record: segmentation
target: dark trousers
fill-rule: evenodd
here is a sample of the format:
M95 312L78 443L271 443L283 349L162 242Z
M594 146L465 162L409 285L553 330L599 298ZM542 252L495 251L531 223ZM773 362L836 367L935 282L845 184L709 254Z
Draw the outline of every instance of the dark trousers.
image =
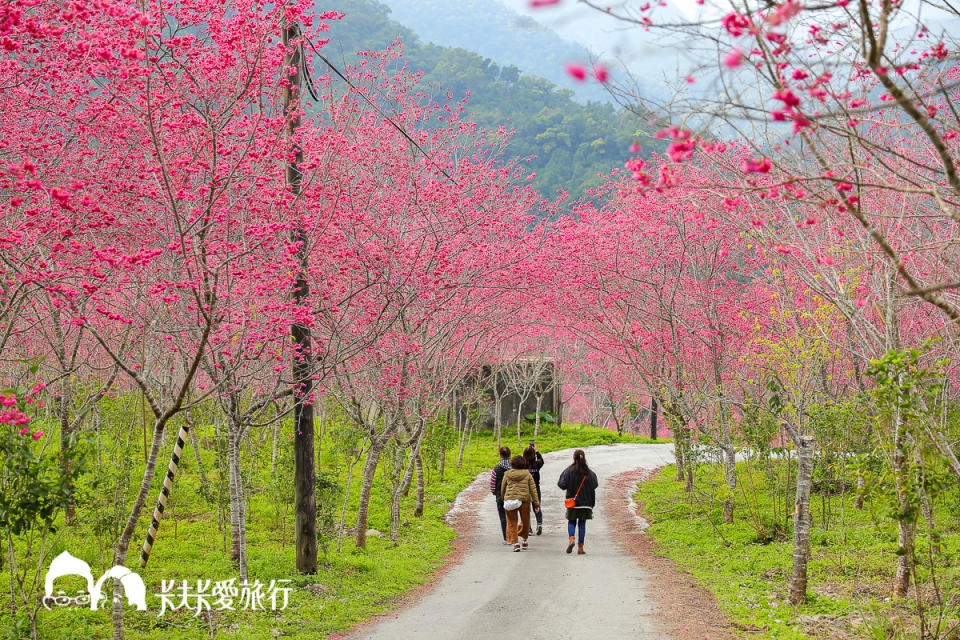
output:
M540 488L539 482L539 478L537 477L536 484L535 482L538 495L538 501L541 505L539 509L535 511L535 515L536 521L538 525L542 525L543 514L542 513L542 505L543 503Z
M503 539L506 540L506 530L507 526L506 513L504 507L503 501L497 499L496 503L501 526Z

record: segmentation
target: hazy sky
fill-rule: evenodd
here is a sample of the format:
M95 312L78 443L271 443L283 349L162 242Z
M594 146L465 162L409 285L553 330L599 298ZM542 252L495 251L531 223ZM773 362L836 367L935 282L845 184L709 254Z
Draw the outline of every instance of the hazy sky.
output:
M530 0L497 0L520 14L529 16L554 30L564 38L580 43L597 55L624 59L634 73L651 80L661 78L665 72L674 77L694 63L688 50L656 40L654 34L624 23L584 5L576 0L562 0L558 5L535 9L529 9ZM903 36L908 36L916 24L916 16L922 16L922 21L935 33L955 34L960 28L960 23L954 13L938 10L932 3L919 0L902 0L902 9L895 18L893 26ZM649 14L659 21L671 15L691 20L721 16L721 9L709 2L699 7L694 0L648 0L657 12ZM635 9L647 0L609 0L608 5L616 11L628 7ZM665 8L657 6L660 1L666 2Z
M590 8L573 0L564 0L555 6L536 9L529 9L530 0L497 0L517 12L530 17L555 31L565 39L580 43L598 57L610 61L620 61L629 66L632 72L647 83L654 85L659 84L665 76L675 78L689 66L684 57L683 52L655 40L654 35ZM692 18L696 13L695 0L670 0L671 10ZM664 17L666 9L661 8L658 15ZM622 2L611 2L612 7L620 6Z
M530 0L497 0L515 11L531 18L552 29L564 38L581 44L602 60L618 62L626 66L641 83L638 93L648 97L663 98L681 93L688 95L708 95L717 87L720 52L709 49L710 43L706 41L690 43L649 32L588 7L576 0L562 0L558 5L535 9L529 8ZM894 39L906 44L916 27L917 15L934 34L955 34L960 32L960 23L954 14L939 10L923 0L904 0L892 24ZM698 6L695 0L649 0L653 8L649 13L656 22L718 18L721 14L720 5L710 2ZM622 13L625 5L638 14L637 8L648 0L607 0L613 11ZM695 85L685 85L685 78L698 66ZM703 63L715 70L704 73ZM929 41L919 41L918 45L924 45Z

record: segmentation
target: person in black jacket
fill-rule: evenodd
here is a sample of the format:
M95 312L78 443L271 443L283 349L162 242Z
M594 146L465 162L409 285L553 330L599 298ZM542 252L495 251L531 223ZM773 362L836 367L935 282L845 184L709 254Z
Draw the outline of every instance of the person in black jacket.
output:
M558 483L558 487L566 491L566 498L575 500L575 506L567 508L568 531L569 539L566 553L571 553L575 542L574 532L578 532L578 555L585 555L584 546L586 520L592 519L592 511L595 504L595 490L598 486L598 480L596 474L590 470L586 462L585 453L582 449L577 449L573 455L573 463L561 473Z
M523 455L528 465L529 471L533 477L541 507L535 514L537 523L536 532L538 536L542 534L542 496L540 486L540 470L544 464L543 456L536 450L535 442L531 439L530 446L525 449Z
M512 544L507 542L506 537L507 520L503 502L501 487L503 478L505 472L511 469L511 452L508 447L502 446L499 450L500 460L491 472L490 481L490 490L495 496L501 526L504 545Z

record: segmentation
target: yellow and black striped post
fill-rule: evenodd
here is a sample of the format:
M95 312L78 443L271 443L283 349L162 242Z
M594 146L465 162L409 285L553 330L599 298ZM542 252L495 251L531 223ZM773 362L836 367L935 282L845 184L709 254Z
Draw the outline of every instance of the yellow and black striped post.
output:
M172 490L174 479L190 426L185 423L179 431L172 456L170 460L150 526L140 556L140 568L145 567L155 540L159 526L159 521L166 507L167 500Z

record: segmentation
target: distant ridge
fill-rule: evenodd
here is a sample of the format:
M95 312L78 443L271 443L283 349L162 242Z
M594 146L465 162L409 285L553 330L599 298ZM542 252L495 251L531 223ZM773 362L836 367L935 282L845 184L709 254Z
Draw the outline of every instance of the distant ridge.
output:
M417 32L421 40L443 46L459 47L476 52L501 64L517 66L523 74L545 78L560 87L572 89L578 102L594 101L612 102L610 95L601 85L577 82L566 74L564 64L572 61L589 62L589 52L581 45L568 41L530 17L519 14L496 0L383 0L392 9L391 18Z
M633 140L640 140L644 153L663 148L662 141L652 139L644 129L646 120L606 102L581 103L573 99L573 91L556 85L544 78L523 74L518 66L506 65L467 49L425 44L413 30L391 19L390 8L377 0L333 0L323 4L323 9L344 12L344 19L330 23L328 50L333 58L339 58L342 52L349 64L356 51L384 49L398 39L403 42L404 61L410 70L422 70L426 81L450 91L456 100L470 93L466 106L468 117L489 130L502 126L516 130L507 150L508 157L533 158L524 166L537 175L531 182L544 196L552 196L559 189L567 191L573 199L584 196L587 190L603 182L598 174L607 174L623 165Z

